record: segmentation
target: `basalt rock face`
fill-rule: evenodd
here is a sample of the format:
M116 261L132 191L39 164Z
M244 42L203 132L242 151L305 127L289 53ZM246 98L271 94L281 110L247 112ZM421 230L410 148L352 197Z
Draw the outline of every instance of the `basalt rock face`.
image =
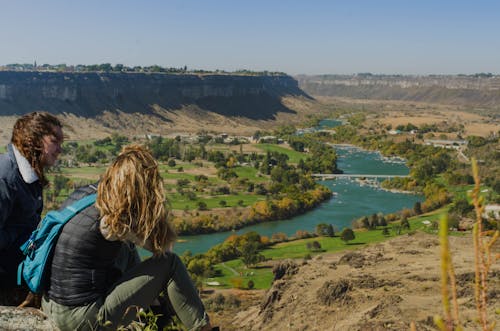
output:
M36 110L44 110L53 113L72 113L78 116L90 118L95 117L106 111L121 111L127 113L154 114L152 105L156 105L168 110L175 110L187 105L195 105L204 110L211 111L226 116L238 116L253 119L273 119L278 112L294 113L280 102L283 96L308 96L299 88L296 80L287 75L271 76L207 75L175 74L115 73L64 73L42 72L0 72L0 115L17 115Z
M495 109L499 109L500 97L500 76L488 75L469 76L461 75L431 75L427 76L358 74L359 75L339 75L297 76L300 88L313 96L321 96L340 97L358 99L395 100L437 103L468 106L474 106Z

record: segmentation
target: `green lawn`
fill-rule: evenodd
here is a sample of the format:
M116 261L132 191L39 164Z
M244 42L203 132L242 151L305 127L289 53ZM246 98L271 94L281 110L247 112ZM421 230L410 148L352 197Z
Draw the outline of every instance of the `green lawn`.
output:
M82 166L84 167L66 168L61 168L61 175L63 175L67 177L73 177L88 178L93 179L104 173L107 167L108 166Z
M269 180L270 179L264 176L258 176L258 170L252 167L236 167L232 169L235 171L239 178L246 178L251 181L254 182L264 182Z
M287 148L286 148L272 144L257 144L254 146L265 151L277 152L282 153L288 155L290 164L291 163L297 163L301 160L299 159L304 159L304 160L309 156L305 153L298 152Z
M254 282L254 289L265 289L269 288L273 278L272 270L271 267L246 268L240 259L238 259L215 265L214 270L215 268L216 273L223 275L217 277L205 279L204 283L212 281L216 281L221 284L216 288L232 288L238 286L240 283L242 288L247 288L248 281L251 280Z
M226 201L226 208L237 206L239 201L242 200L243 202L243 206L248 206L254 203L259 200L265 200L265 196L253 195L240 194L232 195L224 195L209 197L199 197L195 200L189 200L188 198L177 193L167 193L167 197L169 200L173 209L182 210L186 209L193 210L198 208L198 202L202 201L206 203L209 209L216 208L221 208L221 205L218 203L222 200Z
M397 236L394 228L399 224L395 223L389 224L390 234L387 236L383 235L381 226L375 230L363 230L355 231L355 239L347 243L341 240L338 233L333 237L320 237L296 240L277 244L265 249L261 252L267 260L296 259L303 258L308 255L312 256L329 252L336 252L361 248L368 244L380 242L388 239ZM270 287L273 277L271 268L251 268L247 269L243 264L240 259L235 259L215 266L215 270L220 274L216 277L204 281L216 281L220 283L222 288L233 287L231 280L240 277L245 287L249 279L253 280L255 284L255 288L266 289ZM436 233L431 226L424 224L424 221L439 221L440 217L446 213L449 207L447 206L430 213L410 218L410 230L405 230L401 231L401 236L416 230L421 230L432 233ZM307 247L307 242L319 241L321 247L321 251L317 252L310 251ZM236 276L231 268L235 270L237 274ZM253 272L253 277L247 274ZM239 276L241 272L243 276Z

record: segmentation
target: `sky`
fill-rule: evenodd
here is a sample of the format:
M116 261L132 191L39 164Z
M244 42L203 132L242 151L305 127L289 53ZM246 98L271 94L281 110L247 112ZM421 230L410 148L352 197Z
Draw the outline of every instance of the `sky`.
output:
M15 63L59 64L64 63L68 65L109 63L136 66L186 67L193 69L236 71L242 69L258 71L281 71L292 75L303 74L353 74L357 73L392 74L470 74L484 72L500 74L500 1L470 0L392 0L302 0L27 0L0 0L0 65Z

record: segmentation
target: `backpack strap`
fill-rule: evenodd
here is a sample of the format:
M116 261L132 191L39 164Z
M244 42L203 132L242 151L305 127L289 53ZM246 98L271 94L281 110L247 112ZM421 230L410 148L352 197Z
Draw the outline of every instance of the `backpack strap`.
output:
M81 211L94 203L96 199L96 193L94 193L86 196L72 204L66 207L61 211L59 212L60 214L61 223L65 223Z
M56 220L60 228L65 224L72 218L81 211L94 203L96 199L97 194L93 193L82 198L70 205L66 206L63 210L59 211L51 211L48 213L53 213L55 217L51 219ZM35 241L36 234L40 229L36 229L30 237L20 248L24 255L27 256L34 250L39 243ZM18 266L17 284L21 286L22 280L22 275L24 267L24 259ZM42 221L39 227L43 226ZM41 238L44 240L46 238Z

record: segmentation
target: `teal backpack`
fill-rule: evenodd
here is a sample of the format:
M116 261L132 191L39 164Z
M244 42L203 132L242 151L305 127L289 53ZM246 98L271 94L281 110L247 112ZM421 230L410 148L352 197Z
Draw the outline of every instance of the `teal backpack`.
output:
M57 211L49 211L43 219L37 229L32 233L30 237L20 248L25 256L25 260L19 264L18 271L17 282L20 286L23 278L32 293L42 293L45 288L48 273L54 248L63 226L73 217L81 211L95 202L96 194L92 194L84 197L61 210Z

